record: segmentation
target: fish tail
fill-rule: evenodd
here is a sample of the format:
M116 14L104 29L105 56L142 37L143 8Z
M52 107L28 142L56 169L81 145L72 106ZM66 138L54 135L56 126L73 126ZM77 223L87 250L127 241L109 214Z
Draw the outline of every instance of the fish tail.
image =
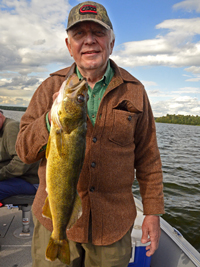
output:
M70 257L69 244L67 240L55 241L51 236L49 242L49 243L46 250L46 259L51 261L55 261L57 257L62 263L69 265L70 263Z

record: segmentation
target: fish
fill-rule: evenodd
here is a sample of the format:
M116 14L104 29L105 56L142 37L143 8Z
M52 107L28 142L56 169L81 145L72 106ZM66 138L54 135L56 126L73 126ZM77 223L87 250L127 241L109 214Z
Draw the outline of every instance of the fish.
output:
M77 192L77 185L84 159L86 143L87 119L87 98L88 87L86 79L79 81L79 80L76 74L71 74L68 79L64 81L60 89L57 97L53 103L51 111L51 127L46 150L46 157L47 161L46 170L46 190L48 194L43 207L42 215L52 220L53 229L46 251L46 260L53 261L57 258L62 262L68 265L70 264L70 257L69 244L66 233L66 230L71 228L80 217L82 212L82 207L81 200Z

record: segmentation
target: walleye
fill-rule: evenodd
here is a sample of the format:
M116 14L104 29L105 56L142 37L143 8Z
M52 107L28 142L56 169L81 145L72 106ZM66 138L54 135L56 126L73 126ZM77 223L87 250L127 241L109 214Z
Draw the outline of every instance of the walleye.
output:
M77 192L77 184L84 160L86 140L87 122L87 91L88 89L86 80L79 81L77 75L73 73L62 85L58 95L53 104L51 112L51 129L46 150L47 166L46 171L47 197L43 209L43 216L50 218L53 224L53 230L46 251L46 260L54 261L57 257L62 262L66 264L70 264L70 257L69 246L66 234L66 229L69 229L77 220L81 215L81 211L82 207L80 198Z

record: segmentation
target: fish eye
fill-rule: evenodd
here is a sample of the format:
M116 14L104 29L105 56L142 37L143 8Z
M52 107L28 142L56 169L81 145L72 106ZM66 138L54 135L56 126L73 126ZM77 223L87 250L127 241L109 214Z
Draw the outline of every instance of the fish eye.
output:
M77 96L77 101L80 103L84 102L85 98L84 95L81 94Z

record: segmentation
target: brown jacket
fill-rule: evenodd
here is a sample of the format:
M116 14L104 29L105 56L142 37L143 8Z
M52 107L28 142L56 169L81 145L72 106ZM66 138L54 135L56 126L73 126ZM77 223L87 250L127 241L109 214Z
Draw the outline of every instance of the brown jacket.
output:
M90 211L92 218L92 240L94 245L106 245L111 244L123 237L133 224L136 216L136 210L132 193L132 186L134 179L134 169L136 169L136 175L139 182L144 208L144 214L159 214L164 212L163 190L161 164L160 156L157 145L155 124L150 105L146 93L142 84L125 70L119 67L111 60L111 65L114 69L115 73L103 97L99 107L96 122L94 128L88 117L85 160L79 180L78 185L78 191L82 201L83 214L72 228L67 231L68 238L77 242L85 243L88 242L88 234ZM46 166L45 152L40 152L41 149L47 142L49 134L46 127L45 117L47 112L51 109L52 103L52 95L58 91L66 76L74 71L75 63L71 68L67 68L54 73L42 83L35 93L26 112L21 120L21 127L16 146L17 152L21 159L27 163L31 163L37 160L42 159L39 170L40 185L33 206L33 211L39 221L48 229L52 232L52 227L51 220L42 217L42 209L46 196L45 170Z

